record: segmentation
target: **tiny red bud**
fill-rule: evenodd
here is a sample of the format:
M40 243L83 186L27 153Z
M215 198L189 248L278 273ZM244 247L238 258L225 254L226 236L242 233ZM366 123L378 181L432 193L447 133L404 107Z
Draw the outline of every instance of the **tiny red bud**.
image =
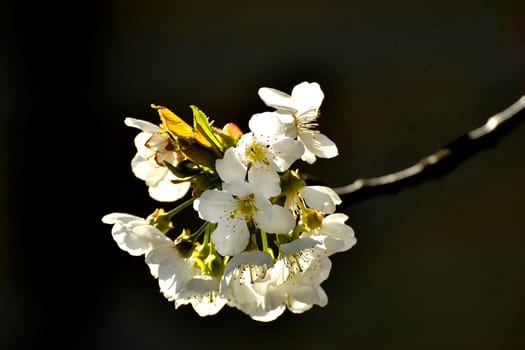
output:
M223 132L225 132L228 136L232 137L236 142L243 134L242 130L234 123L230 122L231 123L227 123L223 128Z

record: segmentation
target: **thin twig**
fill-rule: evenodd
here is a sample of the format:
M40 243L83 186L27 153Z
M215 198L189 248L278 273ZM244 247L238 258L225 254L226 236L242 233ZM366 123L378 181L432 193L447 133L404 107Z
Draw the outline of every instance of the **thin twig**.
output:
M413 165L396 172L377 177L356 180L345 186L332 188L342 197L345 206L377 195L398 192L402 187L415 184L427 179L439 177L451 171L468 158L483 149L493 147L498 139L513 126L517 125L518 117L523 117L525 113L518 113L525 108L525 95L501 112L490 117L485 124L464 134L430 155L423 158Z

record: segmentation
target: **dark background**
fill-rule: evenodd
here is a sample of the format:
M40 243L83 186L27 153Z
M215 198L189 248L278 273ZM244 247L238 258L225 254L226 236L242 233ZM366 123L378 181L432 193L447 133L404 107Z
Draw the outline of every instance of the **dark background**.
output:
M267 86L290 92L294 85L304 80L320 82L326 96L322 107L321 130L338 144L341 155L300 169L323 179L328 185L339 186L361 177L377 176L406 167L470 129L475 128L525 94L525 4L519 0L455 1L370 0L348 1L113 1L61 3L12 1L1 3L0 109L0 349L44 348L91 349L169 349L213 347L217 349L325 348L382 349L523 349L525 345L525 267L523 218L525 125L519 125L492 148L476 154L447 175L389 195L382 195L340 207L355 230L359 242L350 251L333 256L332 276L323 284L330 303L297 316L288 312L273 323L257 323L235 309L225 308L216 316L200 319L189 306L177 310L160 294L142 259L121 251L110 236L111 226L100 223L101 216L117 210L145 217L158 205L148 197L144 183L131 175L130 161L135 152L133 138L137 132L122 123L127 116L158 122L150 103L166 105L188 121L191 117L190 104L196 104L219 125L235 120L244 131L251 115L268 109L257 96L257 88Z

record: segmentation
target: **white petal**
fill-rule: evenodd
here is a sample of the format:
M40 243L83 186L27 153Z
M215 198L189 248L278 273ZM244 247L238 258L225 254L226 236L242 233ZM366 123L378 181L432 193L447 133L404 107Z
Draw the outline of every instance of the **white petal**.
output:
M199 316L203 317L213 315L217 313L226 305L227 301L226 299L214 294L213 292L210 292L211 295L204 295L198 298L194 298L191 302L194 310L196 311Z
M147 141L145 145L146 145L146 147L155 151L158 151L162 153L175 153L172 151L167 151L168 146L171 144L170 140L167 134L163 133L164 134L155 133L151 135L151 136Z
M316 304L322 307L326 306L328 302L327 296L323 289L318 285L304 285L298 286L293 290L293 297L288 307L289 310L295 313L302 313L312 308L312 304Z
M136 177L140 179L145 181L150 184L155 184L162 180L162 179L166 174L169 170L165 167L161 167L149 158L145 157L142 153L137 152L131 162L132 171Z
M309 237L303 237L290 243L288 243L293 245L283 248L287 251L297 250L295 253L287 253L293 255L294 257L293 261L299 264L301 273L299 274L293 273L289 276L296 279L296 284L319 284L328 279L331 268L331 262L328 256L319 242L314 246L308 249L308 244L300 242L294 246L293 243ZM280 250L286 254L283 249L281 244ZM298 249L303 247L305 249ZM287 259L286 255L284 258Z
M328 256L335 254L335 253L344 251L349 249L350 248L345 248L345 242L342 240L329 236L316 237L315 235L311 236L314 237L318 238L323 242L323 246L325 251Z
M211 238L216 247L218 253L224 256L233 256L242 252L246 247L249 241L249 232L246 221L242 217L236 216L232 218L228 217L219 221L217 227L211 234Z
M243 264L254 265L265 265L269 267L273 265L271 256L268 253L257 250L243 252L237 255L230 259L225 268L224 272L224 276L228 275L231 272Z
M308 186L301 189L300 192L304 199L306 203L309 207L322 212L326 214L332 214L335 210L337 205L341 204L342 202L340 198L334 190L328 187L322 186Z
M335 213L337 214L329 215L324 218L323 222L324 224L333 223L343 224L350 218L345 214L339 213Z
M284 135L284 126L278 114L273 112L263 112L265 113L255 114L250 118L249 123L249 127L250 129L260 142L267 144L273 141L273 137Z
M286 309L285 305L279 305L279 306L273 309L267 311L261 308L256 309L255 312L251 313L250 316L253 320L264 322L268 322L273 321L283 314L283 313Z
M249 183L244 181L233 180L226 183L224 183L222 187L224 191L241 198L245 197L257 191L256 187Z
M268 310L274 310L284 306L284 309L286 309L285 302L286 304L288 298L287 293L286 287L283 287L282 283L283 283L282 277L277 271L281 272L282 271L287 270L287 267L282 265L282 260L278 260L274 266L276 267L271 270L272 276L272 280L268 284L272 285L268 289L264 295L264 307Z
M259 277L252 283L252 271L256 273L267 270L265 267L259 267L252 265L244 265L241 267L234 270L230 273L222 278L220 291L223 296L228 299L228 306L235 307L248 314L252 313L256 308L260 307L263 298L260 294L256 293L252 287L254 283L259 284ZM245 283L246 281L250 281L250 283Z
M217 172L222 180L226 182L234 180L244 180L246 175L246 167L241 161L239 157L234 148L231 147L226 150L224 155L222 159L217 159L215 164Z
M319 285L328 278L332 265L330 260L323 250L318 246L300 251L291 255L286 255L278 259L284 262L280 264L285 266L281 277L281 281L284 277L285 283L283 286L287 291L286 293L293 298L294 290L297 286L304 285ZM275 266L279 266L277 261ZM279 282L279 278L275 281ZM289 268L285 267L290 266Z
M129 225L134 222L137 221L142 222L140 223L145 223L145 220L142 218L134 215L123 213L111 213L106 215L102 218L102 222L106 224L112 224Z
M269 200L265 195L258 191L257 191L255 192L254 193L254 200L256 208L259 210L259 215L263 215L268 219L266 220L271 220L272 210L272 204Z
M281 193L280 182L280 178L277 172L266 169L253 167L248 170L248 177L250 184L257 188L266 198L272 197L277 195Z
M314 303L309 304L307 303L303 303L294 299L289 300L288 308L289 310L294 313L299 314L309 310L312 308ZM327 304L323 305L324 306Z
M200 275L194 277L187 282L183 287L182 292L186 293L188 292L196 294L206 294L210 291L217 290L219 289L220 279L213 278L207 275Z
M137 134L134 139L134 143L138 153L142 155L146 158L148 158L154 154L155 152L147 147L146 144L150 138L151 138L152 134L144 132L140 132L142 133Z
M150 186L148 190L150 196L154 199L161 202L172 202L177 200L185 196L189 189L191 184L189 181L179 182L181 183L174 183L170 181L173 179L179 179L171 173L168 173L166 177L162 181L158 182L155 186Z
M124 122L127 126L136 128L141 130L144 132L152 134L156 133L160 128L158 126L147 121L128 117L129 118L125 118Z
M199 270L189 265L179 253L174 245L169 246L164 246L151 250L146 256L146 262L152 271L156 271L160 289L163 294L170 300L176 298L177 294L188 280L197 274Z
M306 150L307 149L318 157L323 158L332 158L338 155L338 151L337 147L334 142L324 135L325 134L310 132L303 132L298 136L305 146Z
M240 150L243 150L249 145L254 142L254 138L256 141L256 138L253 132L248 132L243 134L237 143L237 145L233 148L239 150L237 154L241 155L246 152Z
M301 157L302 160L310 164L311 164L315 163L316 159L316 157L314 153L313 153L305 146L303 155Z
M303 238L297 239L289 243L281 244L279 248L283 253L289 254L293 254L303 250L312 248L319 244L319 242L311 238L307 237Z
M153 248L160 246L173 244L173 242L161 232L152 226L147 224L146 220L132 215L120 213L112 213L103 217L102 222L109 224L114 224L112 231L112 237L120 248L125 251L134 256L144 255Z
M213 315L220 311L227 301L226 299L221 297L218 292L219 288L219 279L213 278L206 276L196 276L187 282L186 282L182 289L181 293L177 296L179 300L186 299L191 302L192 306L199 316L203 317L206 316Z
M273 264L271 256L267 253L256 250L243 252L231 258L225 268L225 271L221 280L221 285L220 290L222 295L228 299L228 305L237 308L249 315L260 314L261 304L264 300L264 296L255 290L257 286L262 286L266 285L269 278L269 270Z
M274 112L279 116L281 122L285 125L285 128L292 126L295 128L295 119L294 114ZM294 136L290 136L290 137L295 138L296 136L295 134Z
M321 89L319 84L315 82L311 83L306 82L302 82L294 87L292 91L291 96L295 102L298 112L298 114L302 114L307 111L317 111L322 103L324 98L324 94Z
M146 243L149 247L155 248L161 246L170 245L174 242L168 237L156 228L150 225L140 225L133 228L133 234L142 242L136 242L142 244Z
M344 214L331 214L324 218L321 226L316 234L317 235L325 237L325 245L327 249L327 254L330 255L336 252L342 252L348 250L356 244L356 240L354 230L349 226L343 223L349 218Z
M294 100L287 94L278 90L271 88L263 87L258 90L258 95L263 101L266 105L282 111L287 111L293 114L297 111Z
M304 152L304 147L301 142L292 139L288 137L283 137L278 140L271 145L271 152L275 155L272 159L275 164L280 171L284 171L288 169L290 165L301 157Z
M231 194L214 189L212 190L206 190L193 204L194 208L198 213L200 218L211 222L216 223L223 217L228 215L235 207L236 203Z
M271 211L271 215L269 217L261 212L257 213L253 216L256 223L258 227L270 233L285 234L292 230L295 226L296 222L291 212L287 209L278 205L272 205Z
M309 265L303 273L303 278L305 281L309 280L309 283L319 284L326 280L329 276L332 264L326 253L318 246L311 249L307 253L303 251L302 255L307 255L309 260Z

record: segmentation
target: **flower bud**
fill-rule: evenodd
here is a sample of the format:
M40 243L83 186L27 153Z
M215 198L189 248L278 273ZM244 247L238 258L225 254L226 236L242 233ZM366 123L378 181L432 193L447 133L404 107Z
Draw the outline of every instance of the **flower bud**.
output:
M149 215L147 220L149 224L156 228L160 231L164 233L166 233L172 229L174 227L171 221L171 216L166 214L163 208L157 208L153 213Z
M305 231L310 232L318 228L322 225L322 223L324 216L322 213L316 210L311 209L307 208L309 209L305 209L301 210L301 225Z
M231 123L227 123L223 128L223 132L227 134L229 136L236 142L243 134L242 130L234 123L230 122Z

